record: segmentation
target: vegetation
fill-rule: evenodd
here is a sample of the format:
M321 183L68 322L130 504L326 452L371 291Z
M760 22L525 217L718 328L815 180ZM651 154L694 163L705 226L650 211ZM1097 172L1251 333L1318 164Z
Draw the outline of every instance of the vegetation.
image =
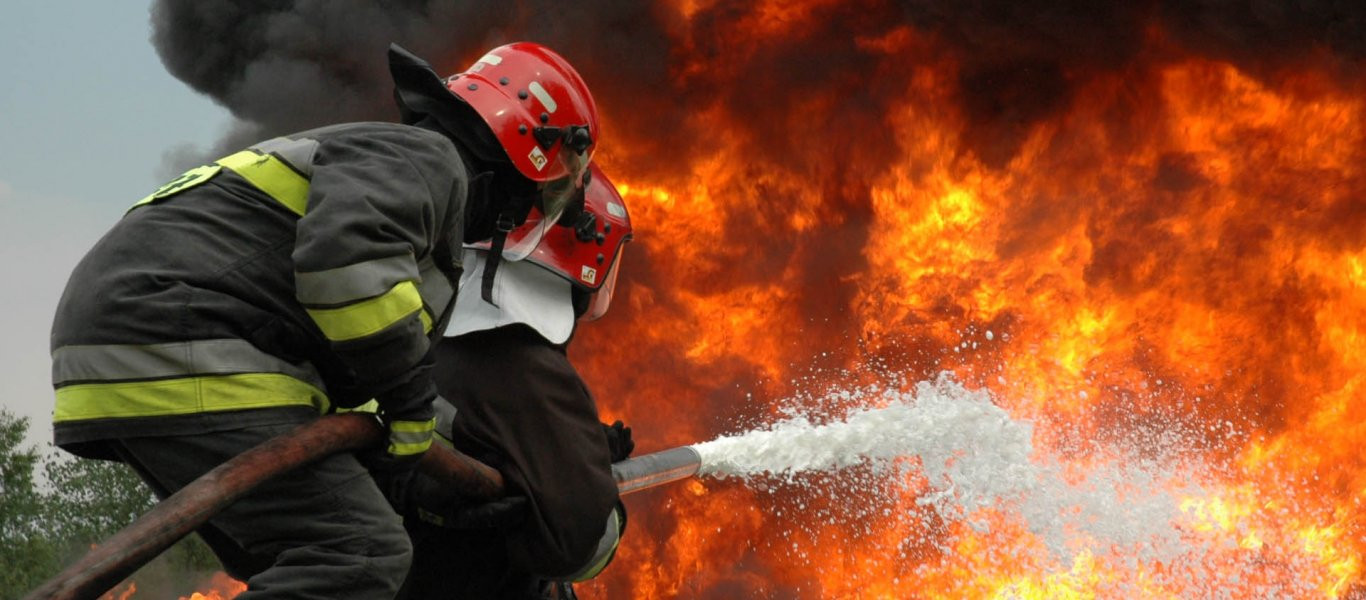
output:
M78 459L54 450L44 454L35 448L22 446L29 422L0 407L0 566L0 599L20 598L84 554L89 548L117 532L153 506L156 498L129 468L119 463ZM139 591L134 597L172 597L193 590L206 573L220 568L202 541L191 535L129 578L138 584ZM44 479L36 479L41 466Z

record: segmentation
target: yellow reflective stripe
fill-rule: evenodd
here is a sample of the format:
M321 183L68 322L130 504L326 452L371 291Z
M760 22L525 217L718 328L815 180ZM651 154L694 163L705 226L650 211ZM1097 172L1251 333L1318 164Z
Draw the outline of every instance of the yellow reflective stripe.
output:
M431 445L436 422L435 417L425 421L394 421L389 424L390 436L389 455L402 456L425 453Z
M312 406L325 413L328 403L325 393L317 387L289 376L275 373L252 373L235 375L191 377L149 381L79 384L57 388L53 421L57 423L95 419L151 417L286 406Z
M428 311L424 307L419 316L423 326L424 333L430 333L433 327L433 320Z
M189 170L158 188L157 190L132 205L128 211L156 200L179 192L204 182L216 175L222 169L221 165L213 164L200 166Z
M310 181L273 156L260 154L250 150L243 150L216 162L230 169L298 215L303 216L306 211Z
M371 399L364 403L351 408L342 407L338 407L336 411L338 413L353 412L361 412L375 414L379 412L379 405L377 400Z
M434 430L436 421L435 417L424 421L407 421L397 420L392 422L390 426L391 431L405 433L418 433L425 434Z
M198 185L210 179L225 166L299 216L303 216L307 208L309 180L272 155L258 153L251 150L245 150L219 160L212 164L193 168L167 183L131 206L130 210Z
M382 331L422 309L422 299L413 281L405 281L397 284L383 295L347 306L333 309L306 309L329 340L344 341L365 337Z
M391 443L387 452L393 456L410 456L425 453L431 445L432 441L430 437L422 443Z

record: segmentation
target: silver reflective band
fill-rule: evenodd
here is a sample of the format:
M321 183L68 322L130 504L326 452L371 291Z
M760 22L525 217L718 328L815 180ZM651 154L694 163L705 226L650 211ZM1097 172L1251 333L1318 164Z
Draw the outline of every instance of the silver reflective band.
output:
M400 282L417 280L419 276L418 267L410 253L316 272L295 272L295 279L297 299L303 304L316 306L348 303L383 295Z
M557 103L544 87L537 81L533 81L527 86L530 92L543 106L547 113L554 114L557 110Z
M429 440L433 430L428 429L418 432L397 431L391 430L389 434L389 438L392 443L408 445L409 444L420 444Z
M433 259L429 257L417 263L421 279L418 285L419 294L430 308L438 319L442 316L441 312L446 309L455 293L454 289L444 272L437 268Z
M296 140L285 137L277 137L250 147L264 154L273 154L306 178L311 178L313 170L313 162L319 143L315 140L307 138Z
M296 365L261 351L247 341L238 339L217 339L142 345L89 345L60 347L53 352L52 382L57 385L80 382L154 379L200 375L219 375L249 373L281 373L323 389L322 379L314 368L307 363Z

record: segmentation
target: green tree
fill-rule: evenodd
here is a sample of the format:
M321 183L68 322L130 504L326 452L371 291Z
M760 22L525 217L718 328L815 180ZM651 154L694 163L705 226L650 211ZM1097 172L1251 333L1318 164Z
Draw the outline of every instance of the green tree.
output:
M0 598L14 598L40 583L57 559L55 550L43 536L42 498L34 482L34 473L40 457L36 449L20 447L27 429L27 419L15 417L8 409L0 409L0 564L5 565L0 571Z
M102 540L116 533L153 507L156 499L149 489L124 465L107 461L83 460L54 454L45 461L44 468L49 490L44 496L44 509L51 537L75 541Z
M88 551L90 547L110 537L152 508L156 498L129 467L120 463L80 459L55 451L44 457L36 449L20 447L29 422L0 407L0 566L0 600L17 598L41 584ZM174 597L191 592L208 572L219 570L217 561L198 536L187 537L128 578L139 583L137 597ZM34 479L39 465L43 468L45 482Z

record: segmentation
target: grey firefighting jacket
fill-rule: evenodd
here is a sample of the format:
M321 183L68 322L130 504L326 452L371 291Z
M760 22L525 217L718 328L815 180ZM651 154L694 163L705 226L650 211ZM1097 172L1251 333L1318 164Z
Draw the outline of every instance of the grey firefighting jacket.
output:
M458 272L468 174L452 142L443 135L415 127L383 123L354 123L321 128L271 140L182 174L136 204L87 254L74 270L57 309L52 334L55 442L79 455L103 456L102 439L131 436L178 435L297 420L297 411L323 412L377 398L381 407L413 401L412 395L431 393L430 379L421 363L452 304Z

